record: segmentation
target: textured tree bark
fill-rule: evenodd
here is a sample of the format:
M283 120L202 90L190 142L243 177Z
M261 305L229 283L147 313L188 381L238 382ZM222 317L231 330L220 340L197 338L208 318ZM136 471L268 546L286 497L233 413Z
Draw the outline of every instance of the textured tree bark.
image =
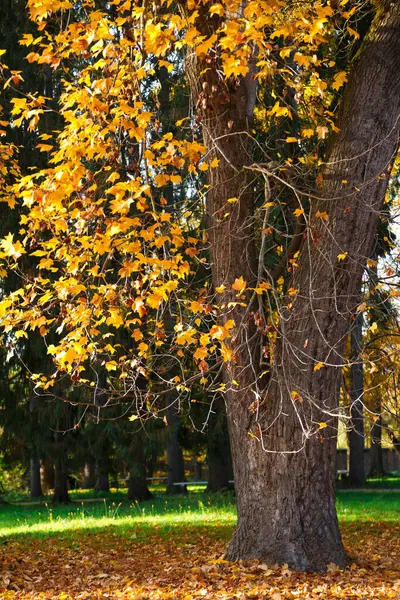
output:
M349 444L349 481L351 485L360 487L365 484L364 447L364 427L363 404L363 364L360 360L360 354L362 339L362 328L363 320L361 311L357 316L351 334L351 354L353 363L351 366L351 386L350 390L351 406L351 428L348 434Z
M169 431L168 430L167 451L167 464L168 468L167 481L167 494L187 493L187 489L186 486L176 486L174 483L185 481L185 474L183 453L179 441L179 428L180 422L179 413L179 409L172 399L168 395L167 399L168 405L166 413Z
M30 494L32 498L41 497L43 494L41 484L40 461L37 457L31 457L30 462Z
M335 503L335 467L339 378L351 316L355 310L366 258L371 252L378 212L382 206L390 169L398 144L400 100L400 3L385 1L353 65L337 125L341 129L332 142L321 185L315 195L322 199L313 202L307 236L291 286L300 291L283 312L270 377L266 387L260 377L260 336L257 328L254 301L246 308L236 306L221 320L234 319L237 325L234 347L236 361L225 366L224 375L238 514L238 523L226 556L233 560L257 557L268 563L285 563L297 570L325 571L329 562L343 566L348 562L338 527ZM253 231L254 208L249 171L242 168L252 162L248 132L251 122L255 90L251 76L235 84L221 83L216 66L209 62L205 71L202 62L189 56L187 67L192 92L201 112L204 139L211 155L220 158L219 168L210 171L208 199L209 233L213 283L218 286L224 283L230 287L235 278L242 276L249 288L256 282L258 269ZM232 300L232 292L221 293L221 304ZM329 213L328 225L316 215L317 211ZM313 367L319 362L329 365L315 372ZM236 204L226 205L229 197L240 198ZM346 260L338 262L337 255L348 252ZM213 20L207 19L204 28L212 28Z

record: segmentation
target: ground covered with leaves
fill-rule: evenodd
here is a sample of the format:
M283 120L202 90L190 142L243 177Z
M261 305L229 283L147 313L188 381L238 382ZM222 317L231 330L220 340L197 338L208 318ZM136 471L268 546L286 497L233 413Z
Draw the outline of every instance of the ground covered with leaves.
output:
M232 598L249 599L268 598L272 600L306 599L319 600L330 598L353 600L360 598L381 599L400 598L400 501L398 493L348 493L339 494L339 510L345 544L353 561L347 569L341 571L333 564L325 575L292 572L287 566L268 566L258 561L230 563L223 560L223 553L234 526L234 510L232 498L219 497L214 501L204 495L182 499L158 500L138 506L122 502L118 504L95 503L56 509L48 506L10 506L2 509L0 548L2 565L0 580L0 598L6 600L56 599L61 600L122 600L216 598L223 600Z

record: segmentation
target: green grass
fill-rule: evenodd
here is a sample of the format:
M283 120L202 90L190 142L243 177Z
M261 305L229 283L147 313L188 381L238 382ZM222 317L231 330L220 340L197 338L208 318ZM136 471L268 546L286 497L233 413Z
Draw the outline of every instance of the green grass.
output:
M78 531L97 532L115 530L121 535L145 538L156 529L160 535L168 537L180 527L208 527L221 525L226 526L235 522L235 510L233 497L224 495L210 495L193 493L186 496L176 496L172 497L160 496L140 504L130 502L125 499L118 499L78 503L54 506L50 503L37 505L5 505L0 507L0 538L22 536L46 537L55 535L73 539Z
M77 502L63 506L54 506L50 503L34 505L0 505L0 545L9 538L27 541L33 537L47 538L60 537L72 543L77 540L82 532L99 534L112 532L130 539L146 540L155 532L162 537L169 538L177 536L182 529L207 529L207 535L223 537L228 537L237 518L233 494L210 494L191 492L186 496L171 496L159 495L150 500L140 504L127 501L125 491L119 491L108 495L107 499L90 502ZM392 522L398 522L400 518L400 494L380 492L349 492L343 490L338 492L338 508L339 518L342 522L350 524ZM84 496L81 492L75 496Z

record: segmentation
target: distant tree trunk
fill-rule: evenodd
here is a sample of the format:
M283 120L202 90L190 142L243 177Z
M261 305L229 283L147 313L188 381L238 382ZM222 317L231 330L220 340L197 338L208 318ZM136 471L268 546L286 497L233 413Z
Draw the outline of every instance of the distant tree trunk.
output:
M187 489L186 486L176 486L174 483L185 481L185 475L183 453L179 443L179 431L180 421L178 409L175 403L168 398L167 416L168 428L167 455L168 474L167 487L167 494L186 493Z
M49 458L45 458L41 464L41 486L44 493L46 494L52 489L54 489L54 467L52 463Z
M351 332L351 387L350 391L351 405L351 428L348 433L349 445L349 481L352 486L361 486L365 484L364 449L364 426L363 403L363 364L360 357L362 338L362 330L363 320L362 313L360 312L356 315L354 326Z
M37 457L31 457L30 462L30 494L32 498L37 498L43 495L41 484L41 480L40 461Z
M386 474L383 463L382 440L382 432L381 399L379 395L379 390L376 390L378 394L374 409L374 413L378 416L372 425L370 433L371 444L370 451L370 461L369 476L374 476L381 477Z
M149 499L152 495L148 487L146 477L145 447L146 439L143 429L141 429L133 433L132 441L130 447L130 474L128 482L128 500L140 501Z
M94 488L96 491L109 492L110 488L109 481L108 458L99 457L96 461L96 482Z
M93 471L94 471L92 462L87 462L84 466L82 483L81 486L82 489L90 489L94 488L95 483L94 479L94 475Z
M232 479L232 466L225 406L222 398L218 397L213 406L214 410L210 417L208 426L207 443L208 483L207 492L216 492L229 487L229 480Z
M400 98L400 2L380 2L375 20L361 50L353 61L337 122L338 132L332 139L325 167L312 204L305 240L289 285L299 292L283 306L271 372L264 377L261 363L262 333L257 324L257 311L263 309L248 291L247 298L251 305L239 306L231 287L236 278L242 277L248 288L255 288L259 268L253 230L254 204L252 180L244 166L251 164L250 128L255 98L254 72L228 86L219 75L217 57L207 61L190 53L187 60L188 72L194 103L198 107L209 159L218 158L219 166L209 171L207 206L210 223L209 233L210 259L214 286L226 285L219 297L219 304L237 303L221 319L222 324L232 318L237 326L231 349L236 357L223 370L237 502L238 523L226 555L228 559L236 560L256 557L268 563L285 563L297 570L325 571L329 563L344 566L347 560L338 525L335 502L337 412L340 386L340 373L351 317L356 306L366 257L371 255L378 215L383 205L389 172L398 147ZM197 22L202 34L210 36L219 22L204 9L204 23ZM229 207L229 218L217 218L227 212L227 198L240 199ZM327 215L329 226L324 225L317 212ZM346 259L338 262L338 255L346 251Z
M197 460L196 461L194 467L194 479L197 481L201 481L203 477L203 464L201 461Z
M55 462L54 492L52 501L55 503L66 503L70 501L68 490L68 474L65 468L64 460L61 458L57 458Z
M34 390L32 382L29 382L29 392L30 396L29 400L31 432L30 435L31 454L30 463L30 494L32 498L36 498L42 496L41 480L40 473L40 460L37 454L38 441L35 438L38 428L37 397Z

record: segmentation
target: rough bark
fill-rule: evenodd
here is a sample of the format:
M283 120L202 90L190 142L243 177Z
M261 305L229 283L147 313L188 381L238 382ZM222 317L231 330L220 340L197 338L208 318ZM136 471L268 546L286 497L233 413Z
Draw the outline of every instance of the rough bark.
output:
M363 396L363 364L360 358L360 354L362 339L362 328L363 320L361 311L357 316L351 334L351 355L352 361L350 377L351 379L350 396L351 400L351 427L348 434L349 444L349 482L352 486L356 486L360 487L365 484L364 449L364 433Z
M390 167L398 144L398 119L400 108L400 4L388 1L376 17L370 33L352 67L338 123L340 130L332 142L321 185L315 195L322 199L312 202L311 220L292 285L299 293L283 313L271 375L266 388L260 378L260 342L253 305L234 308L225 318L233 318L238 326L234 346L236 361L225 367L224 375L238 514L238 523L226 556L233 560L257 557L268 563L286 563L293 569L325 571L329 562L344 566L347 561L338 526L335 503L335 470L338 397L342 360L351 317L356 307L366 257L371 253L378 212L382 206ZM204 138L211 155L220 158L220 166L210 172L208 202L210 250L214 285L230 284L241 275L249 287L255 283L258 270L252 227L254 210L250 174L242 168L251 162L251 149L246 132L249 128L254 100L254 84L249 77L230 87L229 82L221 83L215 66L208 62L207 67L195 58L188 58L188 71L192 92L201 111ZM329 222L326 226L315 214L318 210L329 214ZM231 206L225 203L229 197L239 197L239 202ZM221 304L233 299L228 292L221 295ZM347 260L338 262L337 255L348 251ZM317 362L328 363L323 369L313 371ZM207 19L205 29L213 27L212 20ZM218 218L229 210L229 217ZM238 388L231 386L234 378Z
M179 409L176 404L168 398L168 405L166 413L169 431L168 430L167 451L167 463L168 469L167 478L168 476L166 494L186 493L187 489L186 486L176 486L174 483L185 481L185 474L183 453L179 441L179 428L180 422L179 413Z
M217 398L214 404L214 409L209 420L207 436L207 453L208 475L208 481L207 492L215 492L229 488L229 482L232 478L232 465L226 416L226 410L222 398Z
M40 460L36 457L31 457L30 462L30 494L32 498L41 497L43 495L41 483Z

